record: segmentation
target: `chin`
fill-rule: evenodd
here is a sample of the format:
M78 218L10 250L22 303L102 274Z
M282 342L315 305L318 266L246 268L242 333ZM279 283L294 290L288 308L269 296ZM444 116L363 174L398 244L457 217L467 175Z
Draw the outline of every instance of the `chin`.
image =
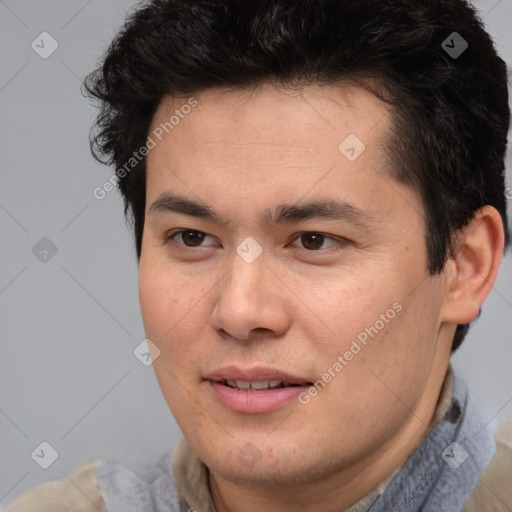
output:
M207 441L198 447L197 454L214 474L229 480L257 484L279 483L279 485L304 483L310 481L318 475L323 475L325 470L327 456L319 457L319 451L312 447L312 443L305 439L298 439L291 443L289 435L273 436L271 430L260 434L226 436L222 442L218 442L213 445ZM315 451L314 460L308 460L305 456L309 451Z

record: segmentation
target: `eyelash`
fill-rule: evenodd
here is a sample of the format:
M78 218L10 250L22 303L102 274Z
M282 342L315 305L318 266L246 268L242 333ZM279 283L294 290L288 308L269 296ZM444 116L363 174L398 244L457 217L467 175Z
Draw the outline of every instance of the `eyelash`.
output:
M205 235L206 237L211 236L206 233L197 230L189 229L181 229L169 234L170 235L166 236L164 242L165 244L174 243L182 248L186 250L192 250L198 247L203 247L202 245L196 246L188 246L184 244L181 244L175 241L174 238L179 235L185 233L191 233ZM339 244L347 241L348 240L338 237L333 237L323 233L314 231L306 231L298 234L295 237L292 241L299 239L304 235L320 235L325 240L330 240ZM307 249L303 247L301 249L311 253L320 252L325 251L333 246L323 249Z

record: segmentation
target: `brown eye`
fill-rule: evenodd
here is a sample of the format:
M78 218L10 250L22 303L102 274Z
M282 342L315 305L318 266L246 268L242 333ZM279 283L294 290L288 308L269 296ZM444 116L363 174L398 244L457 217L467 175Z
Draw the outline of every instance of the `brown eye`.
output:
M315 233L305 233L300 238L301 242L306 249L315 250L320 249L323 244L325 238L323 235Z
M323 253L326 249L331 249L343 243L338 237L334 237L320 233L317 231L307 231L299 235L295 239L292 245L301 249L312 252L315 251Z
M190 230L184 230L174 234L170 238L174 239L180 235L183 242L182 244L178 243L181 245L184 245L188 247L196 247L201 245L204 240L206 236L205 234L198 231Z

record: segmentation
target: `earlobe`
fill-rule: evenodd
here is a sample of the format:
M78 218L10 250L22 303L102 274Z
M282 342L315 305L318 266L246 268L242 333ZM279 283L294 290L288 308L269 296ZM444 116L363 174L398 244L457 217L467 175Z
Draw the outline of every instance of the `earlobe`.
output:
M478 210L470 224L460 232L456 251L450 258L445 267L447 286L442 321L458 324L469 323L478 316L480 309L490 292L495 282L503 254L504 246L504 232L502 219L498 211L491 206L487 205Z

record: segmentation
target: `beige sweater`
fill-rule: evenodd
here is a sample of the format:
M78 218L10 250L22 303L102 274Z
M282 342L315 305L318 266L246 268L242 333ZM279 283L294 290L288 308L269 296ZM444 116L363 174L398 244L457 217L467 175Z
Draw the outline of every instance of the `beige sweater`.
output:
M95 469L105 461L95 460L78 466L68 477L36 485L21 495L4 512L108 512L95 476ZM481 476L480 480L467 501L462 512L512 512L512 417L500 424L494 436L498 447L498 452ZM209 487L207 468L191 449L183 436L178 442L173 452L172 459L176 489L182 501L182 511L187 511L192 507L198 512L216 512ZM453 375L450 369L445 380L431 428L444 416L450 406L453 387ZM366 512L376 497L381 494L400 468L398 468L364 498L350 508L347 512Z

